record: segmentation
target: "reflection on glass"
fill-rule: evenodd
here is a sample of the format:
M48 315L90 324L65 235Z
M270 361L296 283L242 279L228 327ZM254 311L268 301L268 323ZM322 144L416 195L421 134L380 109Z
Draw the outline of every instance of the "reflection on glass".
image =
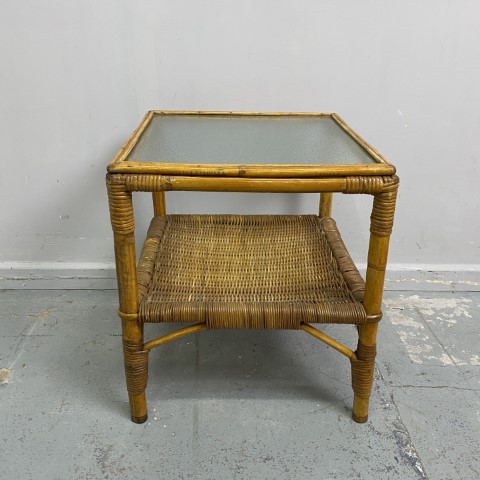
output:
M153 119L128 157L129 161L201 164L282 164L307 165L332 164L372 164L376 161L329 117L264 116L186 115L157 115Z

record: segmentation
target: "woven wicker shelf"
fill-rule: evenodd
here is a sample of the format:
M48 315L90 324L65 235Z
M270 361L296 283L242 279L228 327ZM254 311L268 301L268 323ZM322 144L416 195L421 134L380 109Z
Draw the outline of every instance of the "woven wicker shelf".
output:
M342 323L365 324L367 317L362 303L364 284L343 243L333 219L314 216L169 215L164 217L155 217L152 221L138 267L139 295L139 319L144 322L203 322L210 328L275 328L298 329L301 323Z

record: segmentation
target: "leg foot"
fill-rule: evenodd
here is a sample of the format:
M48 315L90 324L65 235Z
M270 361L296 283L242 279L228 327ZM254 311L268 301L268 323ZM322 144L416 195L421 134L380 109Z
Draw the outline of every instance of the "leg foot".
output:
M125 369L130 408L132 421L136 423L144 423L147 419L147 407L145 390L147 385L148 377L148 351L141 350L133 351L130 349L128 343L124 341L124 347Z
M148 418L148 415L146 415L142 417L137 417L131 416L131 419L133 423L140 424L145 423Z
M368 419L369 399L362 398L355 395L354 397L352 417L355 422L360 423L365 423Z
M146 395L144 391L143 393L139 394L129 394L129 401L130 405L131 417L132 422L139 424L144 423L148 418L146 399Z

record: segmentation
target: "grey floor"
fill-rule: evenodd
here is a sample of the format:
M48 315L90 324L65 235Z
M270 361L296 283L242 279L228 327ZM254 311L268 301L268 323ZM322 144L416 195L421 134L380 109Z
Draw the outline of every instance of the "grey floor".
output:
M351 420L352 395L348 360L303 332L279 331L209 331L160 347L151 354L148 394L150 418L143 426L130 423L124 382L116 291L0 291L0 478L5 479L316 479L480 479L480 457L477 452L480 438L480 292L387 292L385 296L385 318L381 321L376 374L369 422L360 426ZM354 337L353 327L330 326L323 329L353 347ZM147 327L147 335L152 337L168 331L168 327L155 325Z

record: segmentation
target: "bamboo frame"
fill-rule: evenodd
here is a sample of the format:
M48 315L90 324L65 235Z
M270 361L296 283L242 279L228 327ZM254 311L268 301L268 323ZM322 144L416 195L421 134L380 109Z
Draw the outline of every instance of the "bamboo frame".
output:
M352 138L378 162L384 164L390 165L384 157L373 147L368 143L355 131L336 113L332 113L331 118Z
M375 195L372 209L369 246L365 290L363 304L367 315L381 316L381 310L385 273L387 262L390 236L392 228L398 185L398 177L393 177L390 182L386 182L383 190ZM376 342L378 323L372 323L358 327L359 336L356 356L352 361L352 385L354 390L353 419L360 424L368 421L368 410L374 371L374 365L376 353Z
M199 191L222 192L260 192L283 193L299 193L337 192L346 190L346 178L340 178L248 178L226 177L180 176L157 176L153 179L155 183L147 186L143 189L141 184L137 182L137 178L133 177L127 178L127 187L133 191L150 191L150 187L158 191Z
M147 411L145 389L147 381L147 355L143 353L143 324L137 321L138 305L138 291L136 269L136 253L135 246L132 195L125 187L124 179L117 176L109 176L107 180L107 184L111 221L113 230L120 311L122 312L122 335L126 377L132 421L136 423L144 423L147 418Z
M168 334L161 336L144 343L143 350L148 351L152 350L152 349L183 337L192 334L207 330L208 326L204 323L197 323L177 330ZM348 358L351 359L356 357L356 353L331 337L308 324L301 324L300 328L312 336L338 351Z
M285 192L321 192L319 215L325 217L331 216L332 192L373 195L374 199L371 218L369 250L363 304L369 322L358 327L358 344L355 352L308 324L301 324L301 329L335 349L350 359L352 367L352 384L354 392L353 419L361 423L366 421L373 378L378 322L381 317L381 306L390 235L392 228L398 182L394 166L390 164L372 147L355 132L336 114L309 113L203 112L149 111L139 126L124 144L108 167L107 184L114 240L126 375L132 421L142 424L147 418L147 411L145 391L147 380L148 354L151 349L189 334L208 329L204 322L192 325L144 343L143 325L138 318L139 305L132 197L131 191L151 191L155 216L165 216L165 190L198 191ZM227 165L151 164L125 161L154 116L171 114L180 115L202 115L329 116L378 162L371 165L326 165L308 166L286 165Z
M332 205L332 193L330 192L325 192L320 194L319 216L323 218L324 217L331 217Z
M304 178L334 177L350 175L379 175L386 176L395 174L395 167L385 164L345 165L305 165L301 166L295 165L282 165L278 164L264 165L251 164L247 165L193 164L161 163L162 164L128 161L123 161L108 166L108 172L134 174L147 173L167 175L193 175L254 178L260 177L283 178L299 177Z
M285 193L330 193L334 192L351 193L364 193L375 194L383 191L384 183L395 177L377 176L354 176L326 178L261 178L194 176L168 176L149 174L137 174L131 175L123 174L118 177L124 178L126 188L130 191L158 192L167 191L205 191L228 192L262 192Z
M308 324L302 324L300 328L314 337L333 348L344 355L348 358L351 359L355 357L355 353L350 349L337 341L331 337Z
M147 113L139 126L132 134L119 151L107 168L109 173L149 173L169 175L205 175L254 177L281 177L285 178L296 177L326 177L350 175L395 175L395 167L387 162L379 153L352 129L336 113L294 112L249 112L203 111L182 111L154 110ZM360 146L367 152L376 163L361 165L342 164L336 165L271 165L251 164L236 165L226 164L187 164L162 162L158 163L139 162L127 160L128 156L147 128L154 117L161 115L212 116L224 115L244 117L248 116L279 117L329 117Z
M200 332L209 329L205 323L198 323L193 325L188 326L165 335L149 341L145 343L143 349L148 351L156 347L170 342L171 341L175 340L187 335Z
M152 192L152 198L154 211L154 215L157 216L165 216L166 214L166 210L165 195L164 191L159 191L161 192Z

